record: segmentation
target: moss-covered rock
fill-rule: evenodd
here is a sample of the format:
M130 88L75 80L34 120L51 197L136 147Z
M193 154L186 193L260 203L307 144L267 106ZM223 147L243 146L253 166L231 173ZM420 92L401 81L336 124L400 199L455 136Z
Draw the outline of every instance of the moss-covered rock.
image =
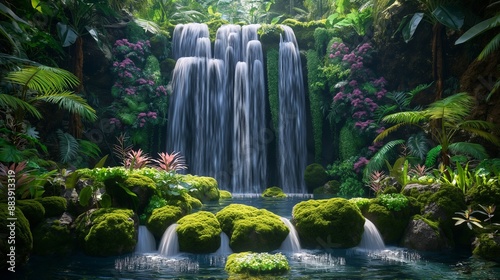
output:
M473 254L480 257L484 259L500 262L500 234L496 233L483 233L478 236L474 242L474 247Z
M308 192L313 193L314 189L322 186L328 181L328 176L323 166L317 163L314 163L307 166L304 173L304 178L306 186L308 190Z
M183 216L183 212L181 208L177 206L167 205L168 206L161 207L154 210L151 215L147 221L147 227L151 232L157 239L161 239L166 229L171 225L177 222Z
M279 248L284 240L288 235L289 231L279 216L265 209L258 209L254 207L240 204L231 204L219 211L216 216L220 223L222 230L227 234L230 239L230 246L234 252L252 251L259 252L271 251Z
M226 262L225 269L230 275L237 274L257 276L264 275L272 275L274 276L286 274L290 269L288 261L286 257L280 253L275 254L263 253L258 253L242 252L240 253L236 253L229 255Z
M283 192L283 190L282 189L276 186L274 186L264 190L262 194L262 197L267 198L284 198L288 196Z
M498 210L500 206L500 181L497 181L496 184L490 184L478 185L474 187L469 189L466 194L466 200L467 204L472 206L474 210L475 209L480 209L479 204L485 206L496 205ZM500 214L499 217L495 217L494 221L500 221Z
M384 206L379 204L372 200L369 204L367 208L365 207L362 212L364 216L372 222L376 226L380 233L383 239L386 244L393 244L397 245L399 244L411 216L410 212L402 211L391 211Z
M326 21L325 19L315 21L303 22L290 18L283 21L282 24L289 26L293 29L299 45L303 49L315 49L315 42L313 34L315 29L320 27L324 29Z
M102 209L92 209L81 215L75 220L77 240L86 254L93 256L110 256L123 254L133 252L136 244L136 230L138 222L133 211L128 209L100 208Z
M327 182L322 186L317 188L313 189L313 194L315 199L322 199L336 197L338 194L340 190L341 183L339 181L335 180L331 180Z
M142 214L144 210L148 204L150 199L156 190L156 184L152 179L140 174L132 174L127 177L124 183L125 186L135 194L137 195L137 199L130 198L130 195L126 195L124 199L128 202L123 201L121 204L125 204L129 206L126 208L132 209L136 209L138 214ZM131 208L130 206L136 206L136 208ZM135 200L137 205L132 202Z
M45 218L45 209L41 203L33 199L27 199L25 200L17 200L16 202L16 206L22 211L24 215L28 220L30 224L31 227L34 227L39 223Z
M345 248L357 246L360 242L364 227L364 218L356 205L343 198L333 198L326 200L311 200L300 202L293 207L292 216L292 222L295 226L299 235L302 245L307 248L321 247L326 248Z
M424 251L439 251L452 248L452 240L449 239L440 227L438 222L433 221L425 218L420 215L415 215L409 222L402 239L402 245L407 248Z
M33 253L39 255L65 255L71 252L74 247L74 236L72 235L71 228L72 217L65 213L57 219L56 217L48 218L42 223L33 229Z
M218 186L218 184L215 178L209 177L200 176L186 175L181 179L185 182L191 185L192 189L190 191L190 195L198 199L202 202L213 201L218 201L220 197Z
M220 198L221 199L232 199L232 195L231 192L230 192L226 190L219 190Z
M10 206L5 203L0 203L0 225L2 238L0 238L0 251L2 252L0 255L0 268L2 272L5 272L7 268L14 269L14 271L18 271L20 267L27 263L33 247L33 239L29 223L21 210L13 205ZM10 218L16 218L15 221L7 220Z
M177 222L178 226L176 230L178 235L179 245L179 251L193 253L213 253L220 247L221 241L220 235L221 233L221 228L219 222L214 214L206 211L201 211L183 217Z
M182 210L184 215L191 213L193 209L197 209L201 208L203 204L202 203L199 199L192 196L186 193L184 193L179 196L173 197L167 201L167 204L170 205L180 207Z
M47 197L44 197L35 199L40 203L41 203L45 210L45 217L56 217L61 215L66 211L67 207L67 201L65 198L58 196L51 196Z

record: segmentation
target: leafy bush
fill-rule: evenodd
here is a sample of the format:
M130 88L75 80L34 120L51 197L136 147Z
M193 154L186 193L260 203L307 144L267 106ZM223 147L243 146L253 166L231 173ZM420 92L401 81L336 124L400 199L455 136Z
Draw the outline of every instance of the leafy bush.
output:
M399 211L408 206L408 198L402 194L398 193L393 193L389 194L382 194L378 196L379 202L390 210Z
M228 258L224 269L230 273L238 274L261 275L280 275L288 272L290 268L287 258L281 253L274 254L264 253L252 253L244 252L242 253L231 254Z

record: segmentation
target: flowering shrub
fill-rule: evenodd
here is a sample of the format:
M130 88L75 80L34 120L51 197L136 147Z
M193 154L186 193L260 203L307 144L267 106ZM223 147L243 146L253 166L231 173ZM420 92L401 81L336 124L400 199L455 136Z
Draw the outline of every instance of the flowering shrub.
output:
M327 78L333 79L334 86L332 90L334 94L330 114L338 122L343 118L352 118L354 121L354 126L362 132L374 132L379 128L374 119L374 111L379 107L378 103L382 100L387 92L385 88L386 81L383 77L377 78L369 68L365 67L365 63L371 59L371 55L373 51L371 45L367 43L360 45L352 51L343 43L333 43L330 49L329 60L329 65L335 65L341 75L333 75L324 71Z
M166 120L166 104L167 100L166 95L168 94L166 86L160 84L159 64L156 58L150 54L150 45L149 41L139 41L135 43L130 42L126 39L116 40L113 50L114 60L112 70L116 79L111 92L115 99L112 105L114 115L110 120L111 124L132 135L132 141L140 146L145 147L150 138L141 136L144 135L144 129L151 129L156 126L164 124Z

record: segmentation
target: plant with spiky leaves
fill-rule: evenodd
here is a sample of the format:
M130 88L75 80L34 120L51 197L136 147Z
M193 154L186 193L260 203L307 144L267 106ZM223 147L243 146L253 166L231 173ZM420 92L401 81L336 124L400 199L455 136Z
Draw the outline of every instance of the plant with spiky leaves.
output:
M159 170L163 170L169 172L182 170L187 168L184 157L178 152L174 152L170 154L169 154L165 152L161 152L163 153L158 153L159 159L153 159L152 161L156 163Z
M136 151L132 150L128 153L124 163L124 167L130 169L130 170L135 169L140 169L146 167L150 162L151 164L151 158L145 153L143 153L142 149L140 149Z

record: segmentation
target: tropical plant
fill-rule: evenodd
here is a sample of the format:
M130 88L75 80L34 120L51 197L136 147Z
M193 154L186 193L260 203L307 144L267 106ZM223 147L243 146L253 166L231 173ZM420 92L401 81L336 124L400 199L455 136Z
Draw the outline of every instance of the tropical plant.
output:
M18 40L17 37L22 37L19 25L29 25L29 23L21 18L8 7L2 3L0 3L0 15L4 18L8 18L11 22L9 23L4 21L0 22L0 35L5 38L5 41L9 43L4 45L4 40L2 40L2 47L0 48L1 52L12 53L13 55L22 56L22 49ZM12 49L10 51L7 46L8 46Z
M408 198L404 195L399 193L392 193L390 194L382 194L377 197L381 204L388 208L387 209L395 211L399 211L403 209L407 206L408 206L409 202Z
M430 135L431 139L437 142L441 147L441 156L443 166L450 166L450 154L451 150L472 156L481 154L479 150L481 145L467 142L454 142L455 138L461 133L466 132L470 134L479 136L496 145L500 145L499 138L487 131L494 131L495 125L489 122L480 120L466 120L470 113L474 105L474 99L466 93L459 93L440 100L436 101L429 105L426 109L422 110L402 112L391 114L383 118L383 122L396 124L381 132L374 140L375 143L385 138L391 133L399 129L404 126L411 125L417 126ZM438 125L430 125L432 121Z
M156 163L159 170L163 170L169 172L173 171L175 172L180 170L187 169L187 165L186 165L184 157L178 152L176 152L169 154L165 152L160 152L162 153L158 153L159 159L153 159L152 161Z
M145 167L151 162L151 158L145 153L143 153L142 149L136 150L138 151L131 150L127 155L124 162L124 167L131 170L134 169L140 169Z
M116 137L118 144L114 144L113 147L113 152L115 156L119 159L121 163L125 166L126 162L127 154L128 154L132 151L133 147L132 145L126 145L128 138L124 133L121 133L120 135Z
M455 214L462 216L460 217L455 217L451 218L456 221L455 225L457 226L466 223L469 229L473 230L473 225L479 228L483 228L483 225L481 225L481 221L473 216L473 214L477 213L477 211L473 211L471 207L469 206L467 210L455 212Z
M378 194L382 192L386 186L387 177L383 171L373 171L370 176L369 186L372 191L376 194Z

